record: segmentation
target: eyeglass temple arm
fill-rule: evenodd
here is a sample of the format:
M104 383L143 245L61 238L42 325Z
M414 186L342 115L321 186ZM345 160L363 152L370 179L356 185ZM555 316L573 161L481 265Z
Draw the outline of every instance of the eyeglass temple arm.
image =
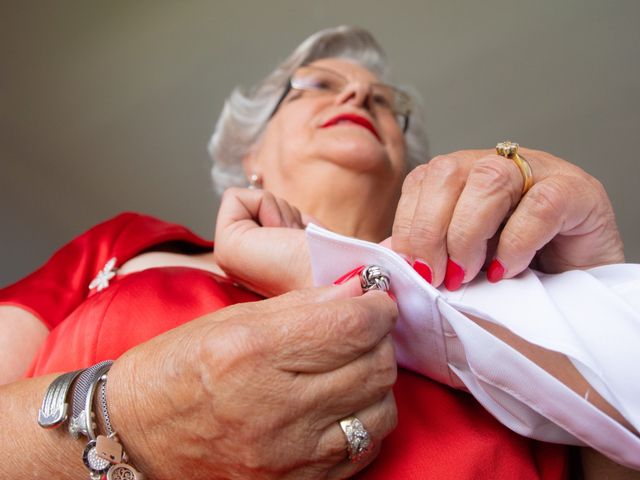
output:
M270 120L274 115L275 115L279 108L281 104L290 91L291 91L292 87L291 79L289 79L283 92L276 103L269 117Z

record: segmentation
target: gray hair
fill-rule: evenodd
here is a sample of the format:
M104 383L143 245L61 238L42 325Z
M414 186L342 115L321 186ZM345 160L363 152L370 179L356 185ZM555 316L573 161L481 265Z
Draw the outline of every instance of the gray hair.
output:
M251 90L246 93L239 88L235 89L225 103L208 146L208 150L213 161L212 176L216 191L220 194L227 188L233 186L247 186L248 182L243 168L242 161L263 132L278 101L281 97L293 72L300 66L325 58L344 58L355 62L371 71L383 80L388 81L389 71L383 50L371 34L364 29L346 26L340 26L323 30L312 35L302 42L284 62ZM408 130L405 135L406 140L408 166L412 168L428 160L428 148L420 99L413 89L409 89L413 104Z

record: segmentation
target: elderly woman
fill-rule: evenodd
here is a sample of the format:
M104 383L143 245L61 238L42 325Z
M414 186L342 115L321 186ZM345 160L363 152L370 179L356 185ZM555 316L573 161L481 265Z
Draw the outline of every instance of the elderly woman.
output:
M420 118L406 93L390 85L381 50L368 32L341 26L312 35L248 97L235 92L225 107L211 142L216 186L221 190L243 183L263 188L226 190L216 227L216 249L184 228L138 214L124 214L95 227L60 249L41 270L0 292L1 335L15 346L4 351L15 377L31 361L27 379L0 387L5 461L0 464L1 478L67 478L89 473L92 478L182 478L347 478L379 458L360 475L378 478L565 478L569 469L565 447L521 438L493 419L470 396L396 368L391 334L399 311L390 296L374 290L363 293L356 271L336 280L336 287L302 289L312 283L303 227L311 218L336 232L376 242L387 240L427 282L453 291L478 276L485 262L492 282L516 276L534 261L543 271L556 272L624 261L623 252L609 200L598 182L576 167L543 152L524 151L533 172L489 151L466 151L436 158L422 166L427 150Z

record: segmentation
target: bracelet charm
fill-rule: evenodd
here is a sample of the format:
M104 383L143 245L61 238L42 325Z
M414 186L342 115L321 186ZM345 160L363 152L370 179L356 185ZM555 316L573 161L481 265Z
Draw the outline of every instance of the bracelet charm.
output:
M111 466L107 473L107 480L144 480L144 476L130 465L128 464L118 464Z
M100 457L97 452L96 445L96 440L92 440L87 443L83 453L83 462L90 472L90 477L100 479L108 471L111 466L111 462Z
M96 442L96 452L99 457L112 464L122 463L123 459L123 454L124 454L122 445L114 438L115 434L108 435L110 436L98 435Z

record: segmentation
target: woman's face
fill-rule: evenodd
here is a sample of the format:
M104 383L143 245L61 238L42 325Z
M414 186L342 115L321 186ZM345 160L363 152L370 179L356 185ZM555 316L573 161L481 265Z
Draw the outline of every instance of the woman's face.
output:
M311 91L292 88L267 126L263 135L245 161L247 175L258 174L262 179L263 187L305 211L305 197L321 195L354 196L354 189L365 194L369 190L375 190L376 202L396 202L407 168L405 157L405 142L402 126L391 109L384 106L384 102L376 97L378 78L367 69L344 59L330 58L312 62L310 70L334 72L345 79L340 91Z

